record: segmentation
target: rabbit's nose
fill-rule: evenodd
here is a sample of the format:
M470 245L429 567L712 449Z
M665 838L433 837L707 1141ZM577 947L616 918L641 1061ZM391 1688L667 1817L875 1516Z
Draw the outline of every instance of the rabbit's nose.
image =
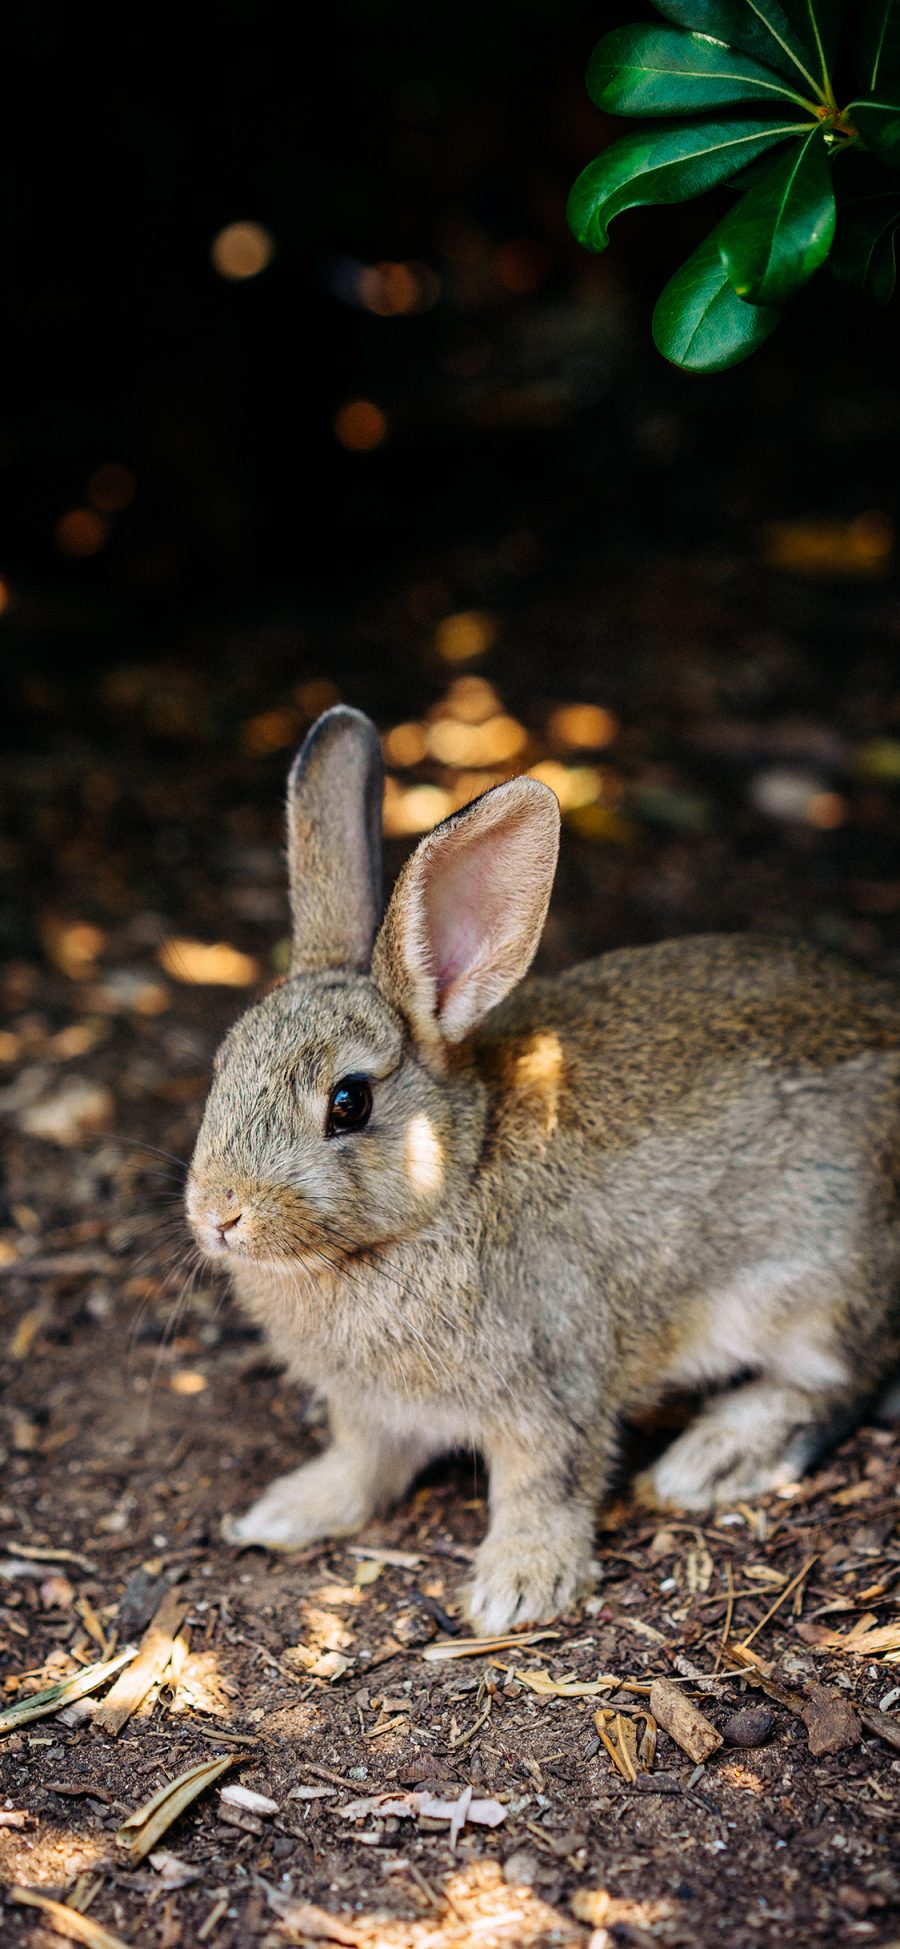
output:
M243 1216L243 1212L239 1210L236 1214L227 1218L217 1217L213 1220L220 1237L224 1243L225 1236L239 1225Z

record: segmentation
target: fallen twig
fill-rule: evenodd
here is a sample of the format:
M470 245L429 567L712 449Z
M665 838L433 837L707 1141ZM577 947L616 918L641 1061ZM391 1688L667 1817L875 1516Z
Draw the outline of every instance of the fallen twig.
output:
M36 1908L45 1914L52 1929L58 1934L86 1945L91 1949L130 1949L121 1937L110 1932L84 1914L68 1905L16 1885L9 1890L9 1898L16 1903Z

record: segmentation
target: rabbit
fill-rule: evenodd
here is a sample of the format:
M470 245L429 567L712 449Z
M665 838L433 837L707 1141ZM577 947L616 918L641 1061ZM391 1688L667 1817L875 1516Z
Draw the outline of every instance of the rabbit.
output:
M553 792L526 775L496 785L424 836L403 867L382 920L380 878L382 774L378 734L366 716L340 705L317 720L293 763L288 786L288 859L293 942L289 976L239 1019L220 1048L186 1187L188 1220L204 1253L232 1273L237 1296L293 1376L326 1397L332 1440L320 1455L274 1482L226 1532L235 1543L291 1550L356 1531L397 1500L432 1457L460 1446L480 1450L489 1470L489 1526L474 1561L466 1611L477 1634L496 1634L572 1610L590 1585L595 1511L612 1481L621 1427L673 1390L701 1391L700 1412L638 1485L643 1496L693 1512L757 1496L795 1479L887 1382L900 1354L900 1233L898 1223L900 1013L897 988L808 945L750 935L693 937L613 952L557 976L523 981L539 943L554 878L561 820Z

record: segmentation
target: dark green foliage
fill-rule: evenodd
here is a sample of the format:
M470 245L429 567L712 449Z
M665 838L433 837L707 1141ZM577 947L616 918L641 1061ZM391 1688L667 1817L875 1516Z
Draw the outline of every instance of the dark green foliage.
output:
M737 193L735 205L665 288L654 311L653 338L666 357L689 371L718 371L748 356L777 326L784 306L828 261L835 276L885 304L895 292L900 196L900 0L702 0L653 0L666 23L617 27L594 48L587 77L590 96L604 112L650 118L646 127L611 144L579 177L569 198L569 222L575 235L589 250L605 249L611 220L630 206L681 202L727 182Z

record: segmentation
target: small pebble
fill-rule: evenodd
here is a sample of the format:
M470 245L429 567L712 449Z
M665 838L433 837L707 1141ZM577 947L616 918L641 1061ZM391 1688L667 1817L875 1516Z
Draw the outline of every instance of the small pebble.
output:
M437 1623L425 1610L417 1609L398 1612L392 1621L391 1628L392 1635L397 1642L407 1648L426 1644L437 1635Z
M722 1728L725 1743L734 1747L745 1748L757 1747L769 1740L775 1725L775 1714L768 1706L756 1705L743 1708L731 1715Z
M534 1853L525 1849L519 1849L512 1854L503 1862L503 1874L505 1881L509 1884L531 1887L537 1878L539 1871L539 1863Z

